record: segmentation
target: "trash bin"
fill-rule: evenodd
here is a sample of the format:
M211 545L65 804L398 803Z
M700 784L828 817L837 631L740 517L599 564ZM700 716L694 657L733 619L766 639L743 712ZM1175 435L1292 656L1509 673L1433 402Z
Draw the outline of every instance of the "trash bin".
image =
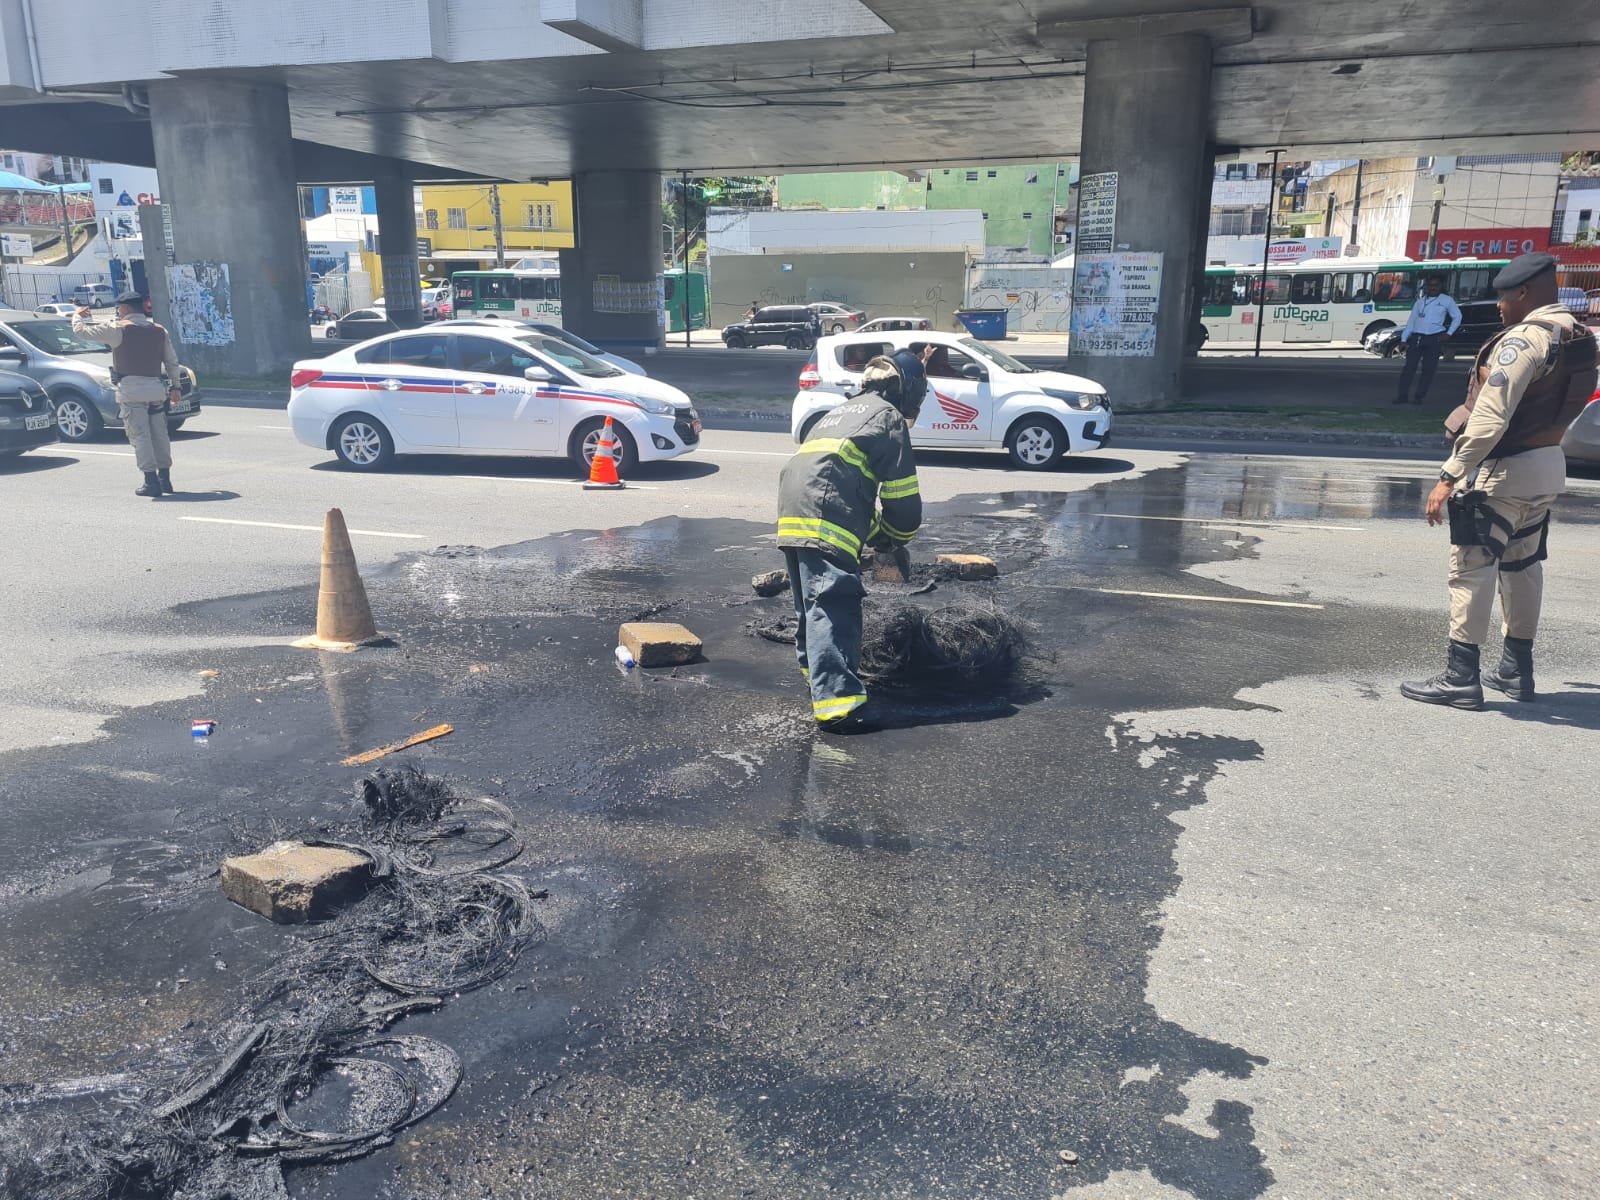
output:
M1000 308L994 309L978 309L958 310L955 316L973 337L983 340L1004 340L1007 336L1008 309Z

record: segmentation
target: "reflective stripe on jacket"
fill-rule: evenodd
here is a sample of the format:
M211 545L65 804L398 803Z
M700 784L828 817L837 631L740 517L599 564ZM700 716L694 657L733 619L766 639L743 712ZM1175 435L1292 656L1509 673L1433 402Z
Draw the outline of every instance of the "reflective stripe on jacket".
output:
M778 546L817 549L853 568L859 560L865 545L881 535L901 544L912 540L921 522L921 500L909 431L901 414L879 395L867 393L846 401L816 422L807 441L783 468L779 488Z

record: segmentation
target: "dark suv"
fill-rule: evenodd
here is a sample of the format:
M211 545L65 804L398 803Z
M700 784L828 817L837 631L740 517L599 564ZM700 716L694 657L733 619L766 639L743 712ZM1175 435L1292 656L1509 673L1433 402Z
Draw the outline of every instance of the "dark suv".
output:
M752 318L723 328L722 338L729 348L755 347L765 345L782 345L793 350L807 350L812 349L822 332L819 318L807 306L772 306L758 309Z

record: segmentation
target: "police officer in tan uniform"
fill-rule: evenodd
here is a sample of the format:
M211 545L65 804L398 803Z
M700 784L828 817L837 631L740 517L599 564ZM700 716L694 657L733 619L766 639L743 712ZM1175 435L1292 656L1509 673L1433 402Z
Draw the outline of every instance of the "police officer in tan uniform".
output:
M112 370L117 389L119 412L144 481L134 494L154 498L174 491L170 478L171 456L166 411L181 398L179 362L167 331L144 315L145 296L131 291L118 296L115 318L95 322L89 308L79 308L71 323L76 334L108 345L112 351Z
M1401 684L1402 695L1417 701L1469 709L1483 707L1483 683L1517 701L1535 700L1533 645L1539 619L1551 507L1566 482L1566 461L1560 444L1567 428L1597 388L1597 356L1595 335L1558 302L1556 260L1540 252L1515 258L1493 281L1505 330L1487 343L1477 357L1465 403L1446 424L1457 440L1426 503L1428 524L1450 523L1452 547L1450 572L1451 628L1446 671L1430 679ZM1480 677L1480 647L1486 639L1498 586L1505 644L1499 666Z

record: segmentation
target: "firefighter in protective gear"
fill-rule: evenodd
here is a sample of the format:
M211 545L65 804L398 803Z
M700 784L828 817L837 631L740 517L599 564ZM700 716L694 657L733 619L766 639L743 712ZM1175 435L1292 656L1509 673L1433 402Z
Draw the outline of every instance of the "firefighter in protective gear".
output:
M800 667L809 682L815 719L826 732L859 732L873 727L859 670L863 624L860 561L865 549L895 549L910 543L921 522L921 498L909 432L927 389L924 364L931 347L918 343L891 358L875 357L864 369L862 390L823 416L781 472L778 541L785 555L798 622L795 644Z
M1560 444L1567 429L1597 388L1596 336L1558 302L1556 262L1549 254L1526 254L1512 261L1493 280L1506 329L1484 346L1475 363L1465 404L1455 411L1446 427L1457 439L1426 505L1428 524L1442 523L1449 508L1452 547L1449 584L1451 599L1450 641L1446 670L1434 678L1402 684L1402 695L1418 701L1467 709L1482 708L1484 683L1517 701L1534 700L1533 643L1539 619L1551 507L1566 483L1566 461ZM1500 595L1504 642L1500 665L1480 677L1480 645L1487 639L1496 588Z

